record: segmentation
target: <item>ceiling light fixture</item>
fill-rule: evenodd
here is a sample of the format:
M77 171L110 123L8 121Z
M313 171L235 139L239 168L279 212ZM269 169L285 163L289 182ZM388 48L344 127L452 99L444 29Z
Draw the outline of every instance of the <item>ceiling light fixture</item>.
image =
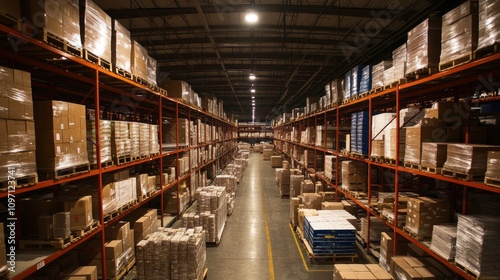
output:
M259 18L258 14L253 10L249 10L245 16L245 19L247 23L252 24L256 24L254 23L258 22Z
M256 91L255 88L251 88L250 92L253 93L257 92Z
M255 96L252 96L252 99L255 99Z
M249 78L251 80L255 80L256 78L256 76L252 73L250 73Z

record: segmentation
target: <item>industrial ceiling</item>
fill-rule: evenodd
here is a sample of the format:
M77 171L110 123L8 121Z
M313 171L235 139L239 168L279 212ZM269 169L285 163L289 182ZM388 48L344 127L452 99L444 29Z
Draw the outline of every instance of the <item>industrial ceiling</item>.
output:
M296 107L304 106L306 97L324 95L324 85L360 63L376 63L391 56L393 49L405 42L407 32L430 15L443 13L450 9L449 5L456 6L458 1L432 0L400 0L378 1L356 0L293 1L193 0L186 1L170 0L138 0L120 1L94 0L100 7L130 30L132 38L145 47L150 55L158 61L158 82L160 86L166 78L186 80L200 96L213 95L222 100L226 111L237 116L240 121L247 122L252 121L252 95L255 95L255 121L265 122ZM245 21L245 15L250 11L257 12L259 21L251 25ZM251 73L255 74L256 80L248 79ZM249 92L253 86L255 93Z

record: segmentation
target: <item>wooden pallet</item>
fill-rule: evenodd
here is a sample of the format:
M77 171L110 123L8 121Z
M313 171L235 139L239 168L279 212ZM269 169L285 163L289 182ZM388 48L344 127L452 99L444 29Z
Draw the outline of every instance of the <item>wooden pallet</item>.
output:
M485 177L485 173L478 173L478 174L462 172L454 170L451 170L444 168L440 171L443 176L450 177L462 180L471 181L483 181Z
M20 249L24 250L25 249L52 249L61 250L69 246L73 241L73 236L70 235L68 238L61 238L49 240L22 240L22 238L19 242L20 246Z
M484 182L486 184L491 186L498 187L500 188L500 180L499 178L485 177Z
M369 157L372 162L380 163L384 163L385 161L384 157L382 156L371 156Z
M500 278L497 276L482 276L477 274L464 265L458 262L454 262L455 266L456 266L467 274L471 276L471 278L478 280L497 280Z
M9 189L18 188L20 188L33 185L37 183L38 183L38 176L35 172L35 174L33 174L21 177L11 178L5 178L0 180L0 190L5 191Z
M167 94L167 90L160 87L158 89L158 93L162 95L167 96L168 92Z
M76 230L72 230L72 234L76 237L80 238L90 233L98 228L100 224L98 220L94 220L91 224L86 227L82 229Z
M384 90L384 88L382 85L381 87L377 87L373 89L370 90L369 93L371 95L378 93Z
M156 190L152 191L150 191L150 192L144 195L139 196L137 197L137 201L140 202L145 200L153 196L156 192Z
M357 261L358 255L356 254L330 254L326 255L320 254L314 254L312 249L308 241L304 239L303 242L305 248L309 258L310 262L326 260L333 260L333 263L341 263L343 262L354 263Z
M414 232L414 230L405 226L403 228L404 232L408 234L409 236L418 241L422 241L426 238L424 236L417 234L419 233Z
M84 173L86 173L90 171L90 166L89 162L84 164L75 165L73 166L59 169L52 171L46 172L45 174L47 178L56 179L66 178L69 177Z
M133 79L133 75L130 72L123 69L119 67L114 66L116 67L114 67L114 72L119 75L126 78L131 80Z
M420 164L412 162L404 162L403 166L406 168L419 170L420 168Z
M357 95L357 99L361 99L369 95L371 93L368 91L361 93Z
M398 162L396 159L384 158L384 162L389 165L396 165Z
M146 80L140 77L136 76L134 76L134 80L135 82L144 86L149 87L149 82Z
M439 167L434 167L424 166L420 165L420 169L421 171L430 173L435 174L441 174L442 167L441 169L441 167L437 168Z
M101 162L100 166L102 167L100 168L106 168L110 167L114 165L114 161L112 160L107 160L109 161ZM91 169L97 169L97 165L96 163L92 163L91 165Z
M22 23L21 19L14 17L2 11L0 11L0 23L13 28L17 30L18 31L22 31Z
M500 52L500 42L497 42L489 46L484 47L475 51L474 52L474 60L476 60L486 56L492 54L499 52Z
M37 34L39 39L50 45L55 47L68 53L81 58L83 54L83 49L80 47L75 46L63 38L60 37L48 31L44 28L43 28L40 33Z
M100 67L109 71L112 71L112 63L96 55L85 49L83 51L83 58L88 61L96 64L100 66Z
M355 191L350 191L351 196L357 199L362 199L367 197L367 194L365 192Z
M399 85L406 84L407 82L408 81L404 78L402 78L398 79L399 80L393 82L386 85L384 85L383 89L385 90L394 88Z
M427 77L434 74L438 72L438 68L436 67L426 67L428 68L423 68L412 72L407 74L406 75L406 80L409 82L421 79L425 77Z
M471 52L468 53L458 58L442 63L439 64L439 71L441 72L455 67L469 62L473 59L473 53Z
M115 159L117 163L117 165L121 165L131 162L132 160L130 155L126 155L124 156L116 157L116 159Z

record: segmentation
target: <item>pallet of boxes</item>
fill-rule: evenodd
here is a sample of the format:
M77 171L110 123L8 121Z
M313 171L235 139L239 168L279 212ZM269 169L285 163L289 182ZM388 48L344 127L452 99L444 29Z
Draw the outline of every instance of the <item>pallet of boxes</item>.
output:
M0 67L0 160L0 189L4 190L16 188L34 184L38 182L35 138L35 127L33 109L33 104L30 73L5 67ZM15 180L15 184L11 183Z

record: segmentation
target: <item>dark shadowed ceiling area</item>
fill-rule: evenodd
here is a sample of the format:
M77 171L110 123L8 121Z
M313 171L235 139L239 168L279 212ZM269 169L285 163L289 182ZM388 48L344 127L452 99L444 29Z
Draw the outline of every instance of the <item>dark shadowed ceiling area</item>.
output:
M101 8L131 31L131 36L148 50L149 55L158 60L158 85L166 78L186 80L199 95L214 95L223 101L226 112L237 115L240 121L252 121L251 88L255 86L255 121L269 121L284 112L290 112L292 108L304 106L306 96L324 96L324 86L333 79L340 76L361 62L375 63L390 56L393 49L404 42L408 31L428 16L436 13L440 14L459 4L457 1L434 0L414 0L375 1L359 0L292 1L192 0L187 1L167 0L136 0L122 1L94 0ZM244 20L249 10L257 11L260 20L252 26ZM249 80L250 72L257 76L254 81Z

